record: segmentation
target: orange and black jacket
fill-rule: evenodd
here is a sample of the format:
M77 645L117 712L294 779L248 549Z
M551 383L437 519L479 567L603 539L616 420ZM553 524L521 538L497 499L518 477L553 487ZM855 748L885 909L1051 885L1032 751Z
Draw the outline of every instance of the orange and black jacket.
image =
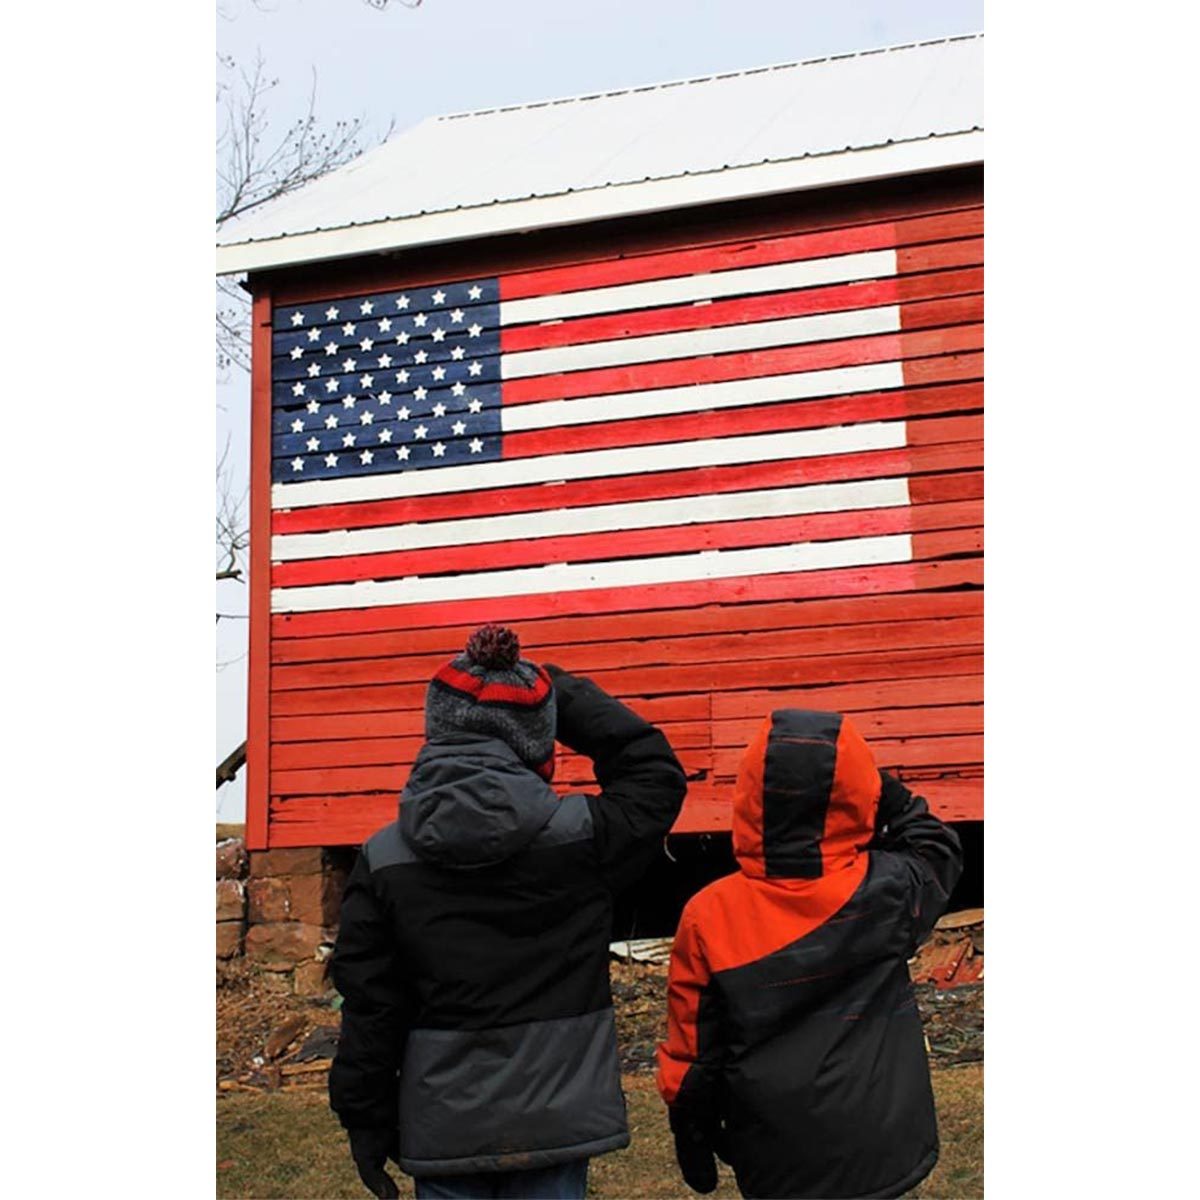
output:
M849 719L837 714L792 709L773 712L746 750L735 791L732 840L741 871L710 884L691 899L681 917L670 964L668 1040L659 1048L658 1084L677 1136L718 1151L732 1166L743 1195L756 1197L898 1197L928 1174L939 1155L936 1118L920 1020L906 963L942 913L963 865L958 837L899 781L877 770L870 750Z

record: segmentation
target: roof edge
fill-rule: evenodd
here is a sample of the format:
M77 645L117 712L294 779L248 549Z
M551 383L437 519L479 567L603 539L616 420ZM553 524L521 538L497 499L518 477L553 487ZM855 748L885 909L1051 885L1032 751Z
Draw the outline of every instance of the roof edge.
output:
M375 222L217 246L216 271L218 275L257 271L463 240L649 213L661 210L850 184L983 162L983 130L976 129L886 145L625 184L390 219Z

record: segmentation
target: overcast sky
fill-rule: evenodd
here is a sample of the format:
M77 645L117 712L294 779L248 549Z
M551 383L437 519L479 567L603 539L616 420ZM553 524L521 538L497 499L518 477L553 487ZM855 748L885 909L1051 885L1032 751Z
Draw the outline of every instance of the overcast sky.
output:
M424 0L417 9L395 0L382 12L354 0L221 0L217 6L217 51L248 67L261 54L268 74L280 80L270 99L271 127L281 130L303 113L316 75L317 115L324 122L361 117L376 140L393 121L398 132L432 115L647 84L982 30L982 0L571 0ZM217 761L245 737L246 620L223 620L217 624ZM229 442L234 470L244 479L248 454L248 378L237 372L217 385L217 445ZM244 813L244 774L217 792L217 820L240 821ZM245 593L236 583L218 584L218 611L245 613Z

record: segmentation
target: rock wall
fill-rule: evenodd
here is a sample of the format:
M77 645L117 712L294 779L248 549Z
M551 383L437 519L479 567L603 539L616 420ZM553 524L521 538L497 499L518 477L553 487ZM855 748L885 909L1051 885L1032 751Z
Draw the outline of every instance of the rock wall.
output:
M277 977L279 989L307 996L320 995L330 989L326 967L332 951L343 889L354 854L343 848L305 848L247 852L242 838L229 838L216 844L216 957L219 963L232 963L239 959Z

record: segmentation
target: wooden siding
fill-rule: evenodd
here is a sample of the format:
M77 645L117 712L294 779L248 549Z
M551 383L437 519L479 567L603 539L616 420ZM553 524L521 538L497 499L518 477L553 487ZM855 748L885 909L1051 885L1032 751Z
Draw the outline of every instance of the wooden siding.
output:
M561 237L421 257L410 267L341 264L256 282L253 435L250 750L247 837L253 847L355 844L390 819L421 738L425 683L481 619L512 622L528 656L589 675L665 729L691 781L678 832L725 830L740 749L771 708L793 705L852 712L883 766L895 770L949 819L982 818L983 208L979 182L958 178L909 190L859 189L841 204L809 196L791 213L723 215L673 231L661 224L563 245ZM687 426L692 437L789 431L894 419L906 422L905 446L781 461L769 466L714 465L658 474L664 496L907 476L911 503L898 508L717 522L701 531L712 548L749 547L785 535L794 541L895 533L912 535L912 562L646 587L631 605L625 589L373 607L347 612L270 614L270 586L287 583L291 566L269 561L269 535L308 531L310 509L270 512L270 309L362 290L401 287L504 270L511 296L551 272L567 286L609 286L677 275L699 251L718 247L731 268L790 260L799 238L811 256L895 247L895 277L656 308L653 332L712 330L740 320L778 320L885 304L899 305L899 332L752 349L663 366L651 387L702 384L743 375L748 362L757 377L875 362L899 361L904 385L889 390L759 405L748 402L660 417L647 437ZM346 530L536 510L552 486L558 508L596 503L591 483L566 481L492 491L359 501L342 505L339 522ZM506 457L605 448L621 437L611 423L540 428L506 435ZM506 383L506 405L596 394L585 370ZM571 549L573 535L506 544L497 568L555 561ZM671 529L622 531L626 554L671 553ZM564 322L564 336L628 336L621 317ZM564 753L555 784L567 790L593 785L588 762ZM370 579L379 554L337 559L337 579ZM395 550L391 568L419 574L422 563L446 550ZM619 373L605 368L599 390L619 391ZM621 501L621 480L613 480L606 502ZM524 326L504 335L519 350ZM467 570L472 547L455 549ZM591 533L589 553L606 549Z

